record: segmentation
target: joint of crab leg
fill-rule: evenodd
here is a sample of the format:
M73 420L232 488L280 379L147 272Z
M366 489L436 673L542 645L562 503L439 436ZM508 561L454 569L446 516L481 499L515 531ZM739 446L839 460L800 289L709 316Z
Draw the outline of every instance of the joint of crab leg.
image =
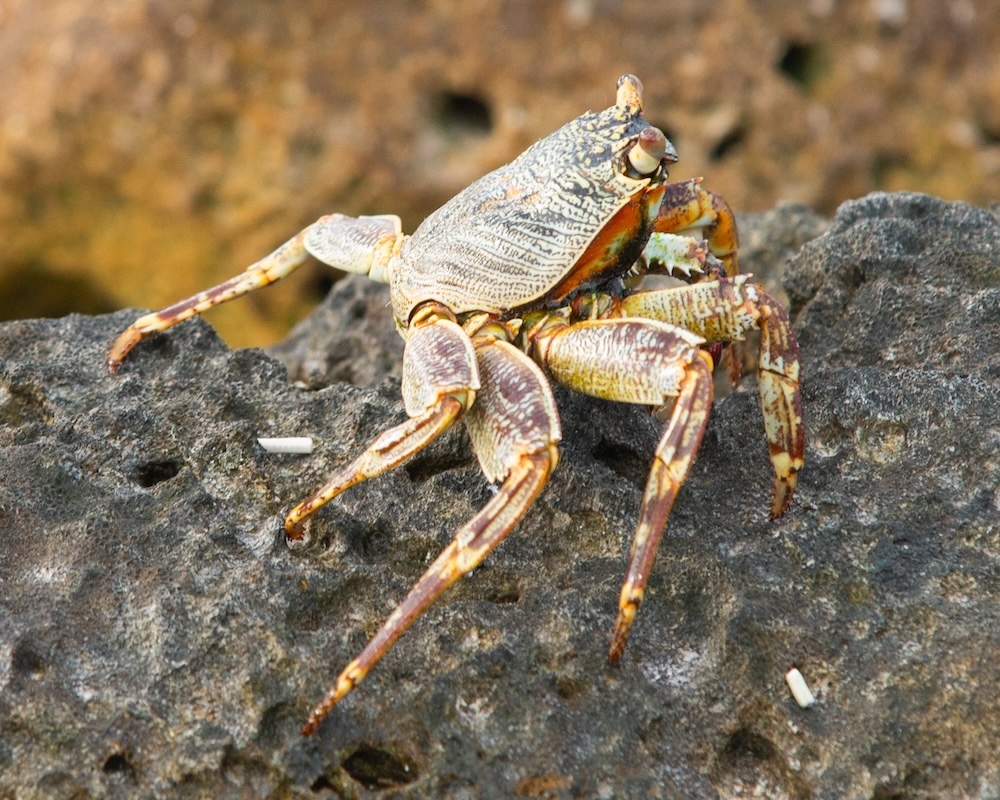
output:
M394 215L382 215L353 217L342 214L333 214L322 217L307 229L304 244L305 249L320 262L346 272L366 275L375 282L388 283L388 265L401 246L406 237L402 234L400 219Z
M649 176L659 168L660 163L667 151L667 140L662 131L654 127L644 129L639 135L636 144L628 151L628 161L636 173L641 176Z
M435 439L459 417L465 409L462 400L448 395L425 412L385 432L375 439L366 451L321 489L295 506L288 514L284 524L287 540L298 541L303 538L303 525L306 519L343 492L363 481L380 474L400 464Z
M421 450L441 434L473 404L480 385L479 373L472 342L454 321L430 313L411 325L404 353L402 392L409 419L379 435L363 453L322 488L290 511L285 522L286 538L294 542L303 539L303 521L351 486L397 466Z
M706 239L710 252L724 264L726 274L733 276L739 273L738 258L739 239L734 212L723 197L700 186L702 178L695 178L667 185L655 225L656 232L683 234Z
M622 299L618 311L625 316L667 321L699 334L709 341L739 343L750 329L759 328L761 335L758 375L759 392L770 456L776 476L771 514L775 519L785 512L795 488L797 475L804 463L805 437L799 376L799 350L785 309L758 286L748 282L749 275L744 275L667 289L636 292Z

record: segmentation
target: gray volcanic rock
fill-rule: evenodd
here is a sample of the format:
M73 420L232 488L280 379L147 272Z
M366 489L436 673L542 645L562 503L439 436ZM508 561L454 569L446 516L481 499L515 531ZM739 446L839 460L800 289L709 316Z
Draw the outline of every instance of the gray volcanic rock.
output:
M398 380L402 373L403 340L396 330L389 303L388 286L371 281L367 277L347 275L335 283L323 302L282 341L268 348L267 352L285 364L290 378L304 387L319 388L335 383L344 382L367 388L391 376Z
M102 367L107 346L136 313L6 323L0 331L0 797L680 798L737 796L878 798L987 797L1000 795L1000 272L1000 223L986 211L918 195L874 195L842 207L827 234L811 241L786 265L784 279L802 348L809 447L796 501L782 521L767 520L771 478L753 380L717 404L701 453L674 509L642 611L620 666L608 667L605 654L645 473L661 428L647 411L557 392L564 428L562 459L550 485L507 542L427 613L309 740L297 734L304 716L461 524L491 496L460 429L448 434L407 466L357 487L317 516L308 548L287 549L280 529L283 514L383 428L403 418L397 379L318 357L324 338L304 330L290 360L309 389L293 387L282 365L257 350L229 351L203 321L190 322L141 344L114 377ZM312 457L266 455L254 441L258 435L316 435ZM355 297L352 322L327 321L333 331L359 331L379 295L344 284L334 290ZM797 665L818 696L816 707L799 709L785 686L784 673ZM356 343L390 359L391 347L360 333ZM365 386L325 382L336 372Z

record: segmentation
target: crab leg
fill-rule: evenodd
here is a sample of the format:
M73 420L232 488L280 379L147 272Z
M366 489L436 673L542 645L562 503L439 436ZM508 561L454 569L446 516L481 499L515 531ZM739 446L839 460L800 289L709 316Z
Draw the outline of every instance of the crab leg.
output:
M628 568L619 599L619 612L608 656L612 664L620 657L645 590L658 546L679 488L685 480L701 442L708 421L713 394L711 357L697 348L702 339L679 328L651 320L619 319L591 321L545 329L534 340L538 358L556 380L578 391L611 400L658 406L671 397L677 397L670 420L658 445L643 496L639 520L632 544Z
M120 335L109 351L106 361L107 368L113 373L117 371L122 362L139 342L151 335L168 329L211 308L270 284L292 273L308 259L308 254L303 245L303 241L306 231L302 231L270 254L252 265L239 275L161 310L139 318Z
M264 287L294 272L312 255L322 262L345 271L369 275L373 280L385 281L388 260L403 239L398 218L392 215L352 217L335 214L321 218L237 276L161 310L139 318L121 334L109 350L105 365L113 374L135 346L150 335L164 331L209 309Z
M421 450L446 430L474 401L479 385L479 373L471 340L453 320L437 316L437 310L432 308L425 313L419 311L412 324L404 353L403 388L404 404L411 419L379 435L365 452L332 478L324 487L295 506L287 515L285 523L286 537L291 540L302 539L305 520L348 488L397 466Z
M559 422L552 395L540 371L525 355L505 342L490 339L476 341L476 352L482 384L476 401L465 417L472 441L487 477L504 479L497 493L478 514L459 531L360 654L343 670L322 702L313 709L301 734L310 735L339 701L356 686L402 634L448 587L477 566L510 532L541 491L558 459Z
M696 332L709 341L740 341L750 329L760 329L761 340L758 368L759 391L771 461L776 475L771 514L773 518L781 517L789 505L796 483L796 477L804 462L805 435L799 379L799 352L787 313L779 303L754 284L748 282L749 275L666 289L636 292L621 301L618 312L626 316L666 321Z

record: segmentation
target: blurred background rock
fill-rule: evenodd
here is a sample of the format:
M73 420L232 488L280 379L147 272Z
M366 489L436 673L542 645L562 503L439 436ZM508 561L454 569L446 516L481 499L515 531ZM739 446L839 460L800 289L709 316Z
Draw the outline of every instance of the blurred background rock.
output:
M461 188L584 110L610 106L619 74L634 71L645 83L648 117L673 140L682 158L672 177L702 175L741 212L761 211L783 200L800 201L823 213L874 189L912 189L983 205L1000 197L1000 20L995 0L681 0L659 3L625 0L368 2L221 0L2 0L0 15L0 319L105 311L124 306L159 307L238 272L323 213L399 213L407 230ZM336 276L318 267L301 271L285 287L215 311L209 317L233 346L273 342L322 295Z

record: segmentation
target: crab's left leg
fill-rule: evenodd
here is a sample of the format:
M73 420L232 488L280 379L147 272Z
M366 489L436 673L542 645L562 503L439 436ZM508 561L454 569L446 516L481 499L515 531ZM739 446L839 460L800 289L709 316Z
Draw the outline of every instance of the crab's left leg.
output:
M475 340L481 387L465 418L474 448L487 478L503 481L497 493L476 516L463 526L360 654L343 670L322 702L315 707L301 733L310 735L335 705L355 687L411 624L451 585L478 565L508 535L541 491L558 459L559 421L551 390L537 366L509 343L491 338Z
M533 336L534 356L558 382L583 393L615 401L658 406L676 396L671 418L658 445L643 496L639 520L632 544L629 566L619 599L619 612L609 652L611 663L620 657L645 590L654 558L677 492L685 480L702 439L708 421L713 394L711 357L699 349L702 339L679 328L651 320L627 319L606 319L567 324L551 325Z
M323 217L232 278L161 310L142 316L120 334L110 349L106 359L106 366L112 374L117 371L126 357L143 339L166 330L205 311L269 285L289 275L305 263L311 255L327 265L348 272L368 275L372 280L386 282L387 264L404 239L399 218L392 215L350 217L340 214L331 214Z
M771 517L780 517L787 508L795 488L797 475L804 462L805 436L799 378L799 351L787 313L781 305L758 286L748 281L749 274L732 278L664 289L637 292L621 300L618 312L626 316L665 321L684 327L711 341L729 342L742 340L747 331L758 328L761 333L758 373L759 390L771 460L776 474Z

